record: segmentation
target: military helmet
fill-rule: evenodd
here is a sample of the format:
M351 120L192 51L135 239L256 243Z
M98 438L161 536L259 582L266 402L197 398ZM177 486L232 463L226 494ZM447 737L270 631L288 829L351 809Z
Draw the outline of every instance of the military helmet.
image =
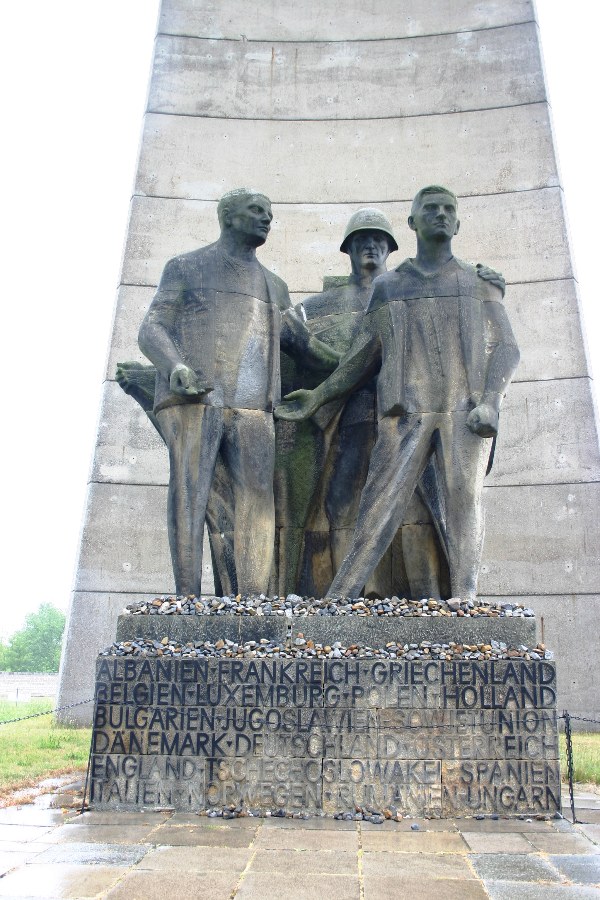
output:
M384 232L390 238L390 252L399 249L393 234L391 225L387 218L380 210L373 208L362 208L352 215L347 225L342 243L339 250L348 254L348 241L351 236L358 231L375 230Z

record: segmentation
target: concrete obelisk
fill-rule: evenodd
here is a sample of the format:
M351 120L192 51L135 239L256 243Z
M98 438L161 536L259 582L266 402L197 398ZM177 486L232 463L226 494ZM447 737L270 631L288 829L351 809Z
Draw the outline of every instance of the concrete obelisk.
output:
M113 640L117 615L127 602L174 590L166 533L167 454L143 411L114 382L117 361L139 359L136 336L166 259L217 238L216 200L227 190L245 183L264 191L272 199L275 218L269 243L259 252L262 263L286 279L295 300L320 290L322 276L346 271L337 247L350 213L362 206L377 206L396 226L405 222L414 190L427 183L448 184L460 197L462 227L456 250L462 259L484 262L505 274L508 308L522 357L507 400L505 420L486 493L487 529L479 589L482 597L523 600L536 611L544 639L559 658L559 705L575 714L600 715L600 703L592 678L594 651L589 640L600 612L599 522L600 456L577 294L570 254L533 6L528 0L462 0L448 5L413 0L366 10L363 2L276 0L256 6L237 0L163 0L140 156L106 373L98 439L86 505L80 554L63 655L59 701L62 705L92 696L94 655ZM401 247L389 262L395 266L412 251L408 229L396 228Z

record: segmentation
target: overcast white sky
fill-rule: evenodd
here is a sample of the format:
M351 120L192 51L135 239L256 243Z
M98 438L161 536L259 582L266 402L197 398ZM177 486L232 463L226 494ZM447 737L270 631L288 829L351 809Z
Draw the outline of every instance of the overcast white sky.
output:
M8 636L22 625L24 616L46 601L67 609L77 550L89 466L94 443L101 387L147 85L159 0L32 0L7 3L2 8L3 40L0 74L3 91L3 138L0 148L3 178L3 357L5 412L2 442L2 563L0 637ZM600 15L590 0L537 0L543 47L576 264L595 371L600 372L599 318L592 277L596 250L589 231L598 176L597 93L597 38Z

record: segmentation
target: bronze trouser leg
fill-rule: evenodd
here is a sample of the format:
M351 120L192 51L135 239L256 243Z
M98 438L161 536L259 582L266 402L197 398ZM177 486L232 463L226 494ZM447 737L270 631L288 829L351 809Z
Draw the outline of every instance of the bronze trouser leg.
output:
M163 438L169 450L170 470L168 501L168 533L177 593L200 595L201 587L203 544L203 533L207 503L223 426L223 410L199 404L185 404L164 408L156 414Z
M467 411L439 415L439 439L436 451L443 481L446 502L448 557L452 595L464 599L475 599L477 590L477 582L484 537L484 519L482 505L483 486L490 449L490 439L482 438L472 433L466 424Z
M434 525L430 523L432 518L416 490L411 499L403 520L401 532L403 559L412 599L420 599L425 597L440 598L439 571L439 554Z
M371 457L368 476L361 498L357 522L350 550L328 591L329 596L357 597L391 542L404 517L405 512L430 451L432 432L435 427L436 416L431 414L406 416L400 419L396 417L382 417L378 423L378 436Z
M230 476L234 500L234 550L238 590L245 593L258 593L267 591L273 561L275 521L273 483L275 446L274 422L272 414L259 410L238 410L230 409L225 411L225 424L222 451L223 460Z
M330 540L334 573L339 569L350 547L352 532L356 524L361 493L366 481L370 458L375 438L375 423L371 420L342 428L338 432L330 450L328 463L330 478L325 490L325 508L330 527Z

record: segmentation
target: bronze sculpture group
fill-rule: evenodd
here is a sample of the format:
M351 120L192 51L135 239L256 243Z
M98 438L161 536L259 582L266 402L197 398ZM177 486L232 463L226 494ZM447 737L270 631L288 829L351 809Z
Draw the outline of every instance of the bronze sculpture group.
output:
M414 596L475 598L483 541L482 490L503 397L520 357L503 304L504 282L494 270L469 265L453 257L451 243L459 228L457 197L446 188L434 185L417 192L407 224L416 234L417 254L388 273L385 260L397 246L390 223L379 210L362 209L350 219L340 250L350 257L351 275L292 308L286 284L257 261L255 249L266 241L272 219L271 202L263 195L242 189L227 193L217 205L221 234L215 243L169 261L139 333L140 348L157 369L153 398L147 371L138 366L119 366L118 381L146 408L169 450L168 530L177 593L200 595L203 535L207 523L217 588L223 592L301 594L339 598L402 592ZM281 380L289 396L280 401Z

